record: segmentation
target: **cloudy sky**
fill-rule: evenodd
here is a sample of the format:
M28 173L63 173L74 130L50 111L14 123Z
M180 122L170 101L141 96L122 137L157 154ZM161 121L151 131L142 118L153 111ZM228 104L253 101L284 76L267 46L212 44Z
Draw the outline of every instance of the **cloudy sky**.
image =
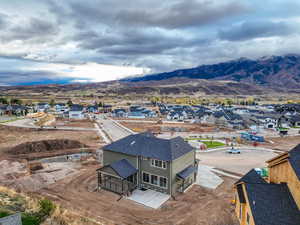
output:
M131 75L170 71L180 68L186 68L225 61L241 57L257 58L263 56L293 53L300 54L300 0L171 0L167 1L155 0L77 0L0 0L0 85L33 84L87 82L112 80Z

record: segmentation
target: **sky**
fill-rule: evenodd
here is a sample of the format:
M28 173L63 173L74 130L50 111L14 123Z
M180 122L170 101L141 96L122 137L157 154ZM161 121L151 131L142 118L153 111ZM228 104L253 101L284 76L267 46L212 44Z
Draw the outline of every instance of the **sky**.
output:
M241 57L254 58L275 55L300 54L300 0L170 0L166 1L156 0L70 0L66 1L58 0L0 0L0 86L13 85L52 84L63 84L77 82L83 83L108 81L130 76L170 71L178 69L194 67L205 64L211 64L236 59Z

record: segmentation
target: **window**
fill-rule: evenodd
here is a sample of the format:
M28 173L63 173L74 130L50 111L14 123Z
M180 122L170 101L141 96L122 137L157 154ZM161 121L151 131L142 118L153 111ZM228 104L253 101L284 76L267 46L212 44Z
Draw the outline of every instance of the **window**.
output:
M151 184L156 185L158 185L158 176L154 175L151 175Z
M160 177L160 185L159 183L160 187L165 187L166 189L167 185L167 179L164 177Z
M151 161L151 165L154 167L162 168L166 169L166 161L159 160L153 159Z
M146 173L143 172L143 182L149 183L150 181L150 175Z

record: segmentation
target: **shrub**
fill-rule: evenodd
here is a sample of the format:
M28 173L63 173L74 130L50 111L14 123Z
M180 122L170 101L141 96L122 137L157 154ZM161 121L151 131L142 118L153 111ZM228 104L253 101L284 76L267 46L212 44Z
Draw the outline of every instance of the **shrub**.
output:
M41 220L38 215L31 213L22 213L22 225L39 225L41 222Z

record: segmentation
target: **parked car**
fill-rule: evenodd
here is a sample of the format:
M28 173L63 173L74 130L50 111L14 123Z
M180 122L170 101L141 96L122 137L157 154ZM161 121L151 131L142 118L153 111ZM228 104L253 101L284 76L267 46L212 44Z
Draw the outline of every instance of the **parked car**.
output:
M238 149L235 149L233 148L228 150L225 152L232 154L239 154L242 152Z

